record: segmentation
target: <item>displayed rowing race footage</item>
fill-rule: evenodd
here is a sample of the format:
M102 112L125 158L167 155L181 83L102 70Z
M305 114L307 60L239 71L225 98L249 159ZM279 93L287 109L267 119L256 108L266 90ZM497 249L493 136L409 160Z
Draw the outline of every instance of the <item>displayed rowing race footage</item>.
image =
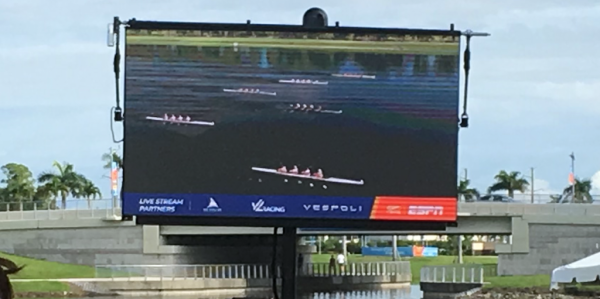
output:
M126 35L125 75L125 128L123 204L124 215L167 216L249 217L432 221L456 221L457 142L458 126L460 40L458 35L369 34L135 29L127 28Z

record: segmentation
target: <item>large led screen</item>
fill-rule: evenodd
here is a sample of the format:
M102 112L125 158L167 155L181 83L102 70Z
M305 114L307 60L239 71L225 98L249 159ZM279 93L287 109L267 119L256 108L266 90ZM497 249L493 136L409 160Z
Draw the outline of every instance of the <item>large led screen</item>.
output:
M455 34L367 34L254 31L146 30L129 28L126 32L125 83L125 129L123 215L269 218L444 221L456 221L457 150L459 83L459 36Z

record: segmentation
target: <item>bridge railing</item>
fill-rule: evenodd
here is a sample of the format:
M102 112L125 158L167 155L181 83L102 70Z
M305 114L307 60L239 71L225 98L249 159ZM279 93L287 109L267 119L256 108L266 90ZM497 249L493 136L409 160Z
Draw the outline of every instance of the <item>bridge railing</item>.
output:
M420 271L420 282L433 283L484 283L484 274L485 270L483 266L478 264L463 264L461 265L454 265L432 266L424 266Z
M160 280L212 279L266 279L274 277L271 265L267 264L215 264L213 265L99 265L95 267L96 278L107 278L113 280L137 281ZM406 275L410 281L410 262L366 262L364 263L351 263L341 268L337 265L331 268L328 263L309 263L298 269L298 276L322 277L341 276L365 276ZM276 267L276 276L281 278L281 266Z
M113 202L113 199L104 199L100 200L93 200L89 201L83 200L67 201L67 209L57 209L43 202L0 202L0 221L36 220L49 220L72 219L98 219L108 217L114 215L121 215L120 199ZM56 203L60 206L60 200Z
M113 201L113 199L102 199L89 201L83 200L71 200L67 202L67 209L61 209L51 208L47 203L37 202L0 202L0 221L27 220L49 220L72 219L98 219L121 214L120 200ZM517 203L500 203L488 202L484 203L476 202L459 202L458 207L459 213L464 215L481 216L538 215L558 215L581 216L600 216L600 205L592 204L539 204ZM60 206L60 200L56 203Z
M505 203L487 202L483 203L477 202L460 202L458 205L458 212L462 214L488 216L530 215L550 215L589 216L600 216L600 205L592 204L541 204L519 203Z

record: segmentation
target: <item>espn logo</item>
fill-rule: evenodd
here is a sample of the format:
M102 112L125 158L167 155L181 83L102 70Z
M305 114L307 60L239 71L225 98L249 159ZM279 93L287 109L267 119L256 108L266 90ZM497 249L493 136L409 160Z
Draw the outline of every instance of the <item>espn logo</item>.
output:
M407 215L424 216L431 216L429 215L439 216L443 215L444 210L443 206L434 206L416 205L412 205L408 207Z

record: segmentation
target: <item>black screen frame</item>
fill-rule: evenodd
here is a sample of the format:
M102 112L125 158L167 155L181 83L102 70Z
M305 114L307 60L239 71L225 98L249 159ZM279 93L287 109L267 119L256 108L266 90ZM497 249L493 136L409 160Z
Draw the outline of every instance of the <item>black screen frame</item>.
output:
M123 218L130 219L134 216L136 224L141 225L225 226L260 227L346 228L361 229L361 230L428 231L435 233L445 232L447 226L456 226L457 222L431 221L383 220L366 219L362 220L348 219L290 218L273 217L265 218L236 217L178 216L165 216L123 215ZM236 23L173 22L159 21L148 21L132 19L124 23L126 26L125 37L128 29L137 30L204 30L227 31L264 31L287 32L331 33L377 34L434 35L447 36L459 38L463 34L452 25L449 30L437 29L361 27L326 26L322 27L307 27L300 25L268 24ZM127 85L124 79L123 102L127 101L126 96ZM123 121L123 132L126 137L126 116ZM124 137L123 153L126 152L127 143ZM126 180L122 180L122 194L126 184ZM125 41L124 54L127 58L127 47ZM126 66L122 75L126 79ZM126 161L124 161L123 171L126 171ZM458 150L454 160L457 164Z

